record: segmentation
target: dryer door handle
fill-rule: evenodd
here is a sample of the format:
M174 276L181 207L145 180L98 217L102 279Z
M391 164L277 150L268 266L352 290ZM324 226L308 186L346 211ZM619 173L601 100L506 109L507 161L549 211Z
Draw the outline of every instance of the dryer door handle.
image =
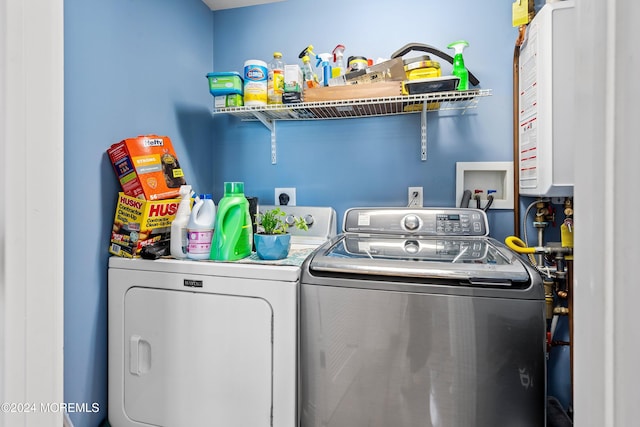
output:
M130 338L130 347L129 370L131 374L139 376L148 373L151 367L151 350L150 343L138 335L132 335Z

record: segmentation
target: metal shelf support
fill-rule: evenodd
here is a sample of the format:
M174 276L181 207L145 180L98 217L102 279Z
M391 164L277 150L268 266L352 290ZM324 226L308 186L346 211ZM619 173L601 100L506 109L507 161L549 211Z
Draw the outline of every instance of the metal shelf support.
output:
M421 160L426 162L427 158L427 103L425 102L422 107L421 118Z
M266 127L270 130L271 136L271 163L275 165L277 162L277 153L276 130L276 120L269 120L264 113L257 111L252 112L256 118Z

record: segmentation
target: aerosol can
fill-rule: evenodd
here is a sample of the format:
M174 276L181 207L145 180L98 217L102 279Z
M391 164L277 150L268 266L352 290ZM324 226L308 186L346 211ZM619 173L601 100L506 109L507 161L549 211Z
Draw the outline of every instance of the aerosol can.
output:
M447 48L454 49L455 54L454 55L452 74L460 79L456 90L468 90L468 70L466 69L463 57L463 52L464 48L469 46L468 42L464 40L461 40L450 43Z

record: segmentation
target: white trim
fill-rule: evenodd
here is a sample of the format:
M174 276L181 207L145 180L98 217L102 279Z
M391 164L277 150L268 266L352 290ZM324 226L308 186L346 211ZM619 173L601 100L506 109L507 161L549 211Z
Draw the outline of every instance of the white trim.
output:
M636 424L640 411L635 395L638 381L637 362L640 355L640 335L637 331L637 302L640 298L637 261L639 254L640 229L636 225L640 202L636 196L640 173L637 166L640 149L637 142L637 95L640 91L640 82L637 77L640 67L637 51L636 23L640 16L640 5L635 2L620 2L616 0L584 0L576 3L578 29L575 39L577 84L576 111L581 123L576 127L575 174L575 239L574 322L574 385L575 425L582 427L624 427Z
M1 396L3 402L63 403L63 227L64 83L63 0L1 0L0 5L0 42L0 88L3 92L0 114L0 141L2 149L2 201L0 250L3 264L0 286L0 304L2 311L0 322L1 353L0 360ZM63 413L8 414L0 412L0 426L60 426L63 422Z
M5 385L5 377L4 373L7 348L4 331L6 326L6 302L5 304L6 283L8 278L4 272L6 271L5 254L6 231L5 210L0 208L0 272L3 272L0 276L0 385ZM4 1L0 1L0 142L1 158L6 160L5 146L7 138L5 122L5 118L8 107L8 103L5 96L7 51L6 50L6 24L7 20L6 5ZM6 200L6 194L5 187L3 184L0 188L0 200ZM0 386L0 402L5 402L5 386ZM0 426L4 426L4 420L0 417ZM6 173L3 173L2 180L6 182Z

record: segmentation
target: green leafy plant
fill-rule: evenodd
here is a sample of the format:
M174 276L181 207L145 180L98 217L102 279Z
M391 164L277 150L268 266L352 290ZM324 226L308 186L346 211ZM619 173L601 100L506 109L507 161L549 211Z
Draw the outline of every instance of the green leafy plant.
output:
M269 235L280 234L286 234L289 227L285 220L286 214L279 207L273 208L275 209L268 210L263 213L257 213L256 218L257 224L262 227L265 231L258 231L259 234L265 234ZM302 217L294 217L294 226L299 229L304 230L308 230L308 226Z

